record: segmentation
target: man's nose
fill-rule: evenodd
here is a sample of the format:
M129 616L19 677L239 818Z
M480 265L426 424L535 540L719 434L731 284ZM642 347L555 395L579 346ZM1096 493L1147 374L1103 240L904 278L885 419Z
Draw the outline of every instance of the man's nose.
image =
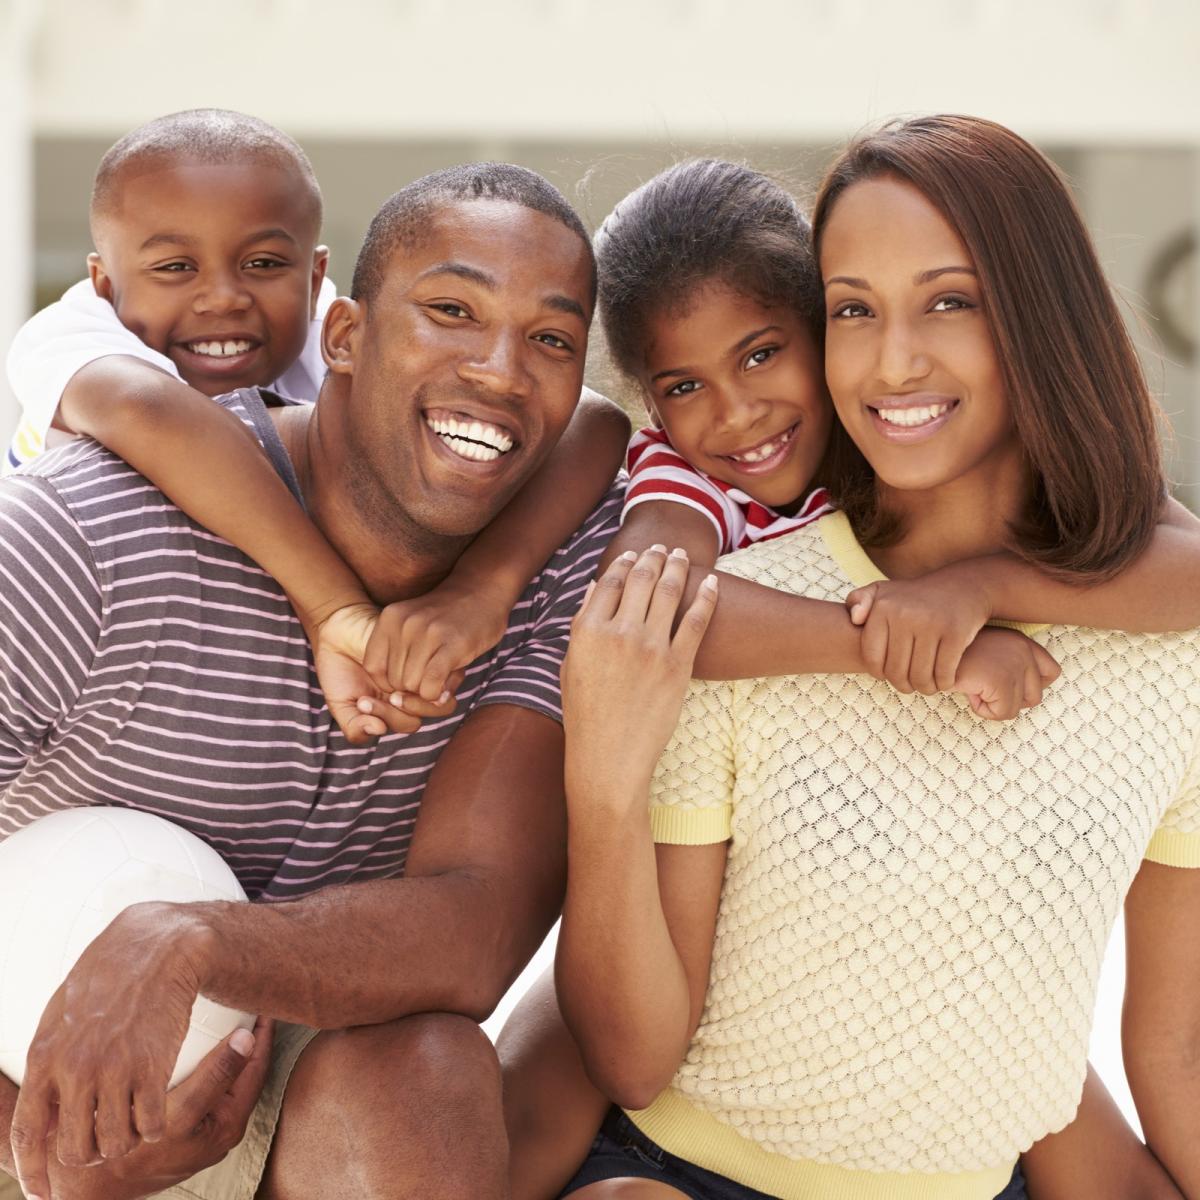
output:
M528 345L523 332L518 330L500 329L473 346L472 351L465 356L458 369L459 377L499 396L528 397L532 388L532 381L526 360Z

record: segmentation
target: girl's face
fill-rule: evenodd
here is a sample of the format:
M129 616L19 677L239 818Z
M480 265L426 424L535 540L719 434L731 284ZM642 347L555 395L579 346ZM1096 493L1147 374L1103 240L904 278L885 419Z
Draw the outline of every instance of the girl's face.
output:
M652 416L664 428L676 450L707 475L733 485L768 507L785 511L804 499L827 445L831 419L818 353L810 334L797 314L785 308L770 308L715 281L696 289L684 314L661 313L649 322L644 366L640 377Z
M827 315L826 374L833 401L842 423L884 484L900 491L927 490L959 480L985 485L995 497L1015 495L1022 478L1021 452L982 300L975 265L954 228L918 189L891 176L852 184L836 202L826 224L820 256Z

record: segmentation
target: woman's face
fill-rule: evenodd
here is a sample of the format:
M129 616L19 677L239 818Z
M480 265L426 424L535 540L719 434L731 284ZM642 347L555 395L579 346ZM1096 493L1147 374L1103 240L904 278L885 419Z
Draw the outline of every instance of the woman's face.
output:
M956 482L977 484L997 496L1013 495L1020 485L1022 460L974 264L957 232L917 188L894 177L881 177L852 184L837 201L826 223L821 252L827 318L826 377L840 420L884 484L899 491L929 490Z
M795 312L784 308L770 308L717 282L699 287L685 313L660 313L648 323L646 356L640 379L653 417L663 427L676 450L705 474L734 486L768 507L785 511L805 498L827 445L832 415L823 383L818 352L810 332Z

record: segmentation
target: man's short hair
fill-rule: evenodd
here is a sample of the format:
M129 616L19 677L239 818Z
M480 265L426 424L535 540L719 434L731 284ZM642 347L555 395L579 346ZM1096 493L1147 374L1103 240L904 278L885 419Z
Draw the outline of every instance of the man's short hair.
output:
M96 172L91 199L93 237L97 219L111 213L119 204L121 178L130 163L157 160L166 165L185 160L219 165L249 160L295 172L307 194L315 233L320 231L323 209L321 192L310 161L298 143L282 131L257 117L229 110L204 108L182 111L158 117L124 135L103 156Z
M486 200L510 202L551 217L579 236L587 251L592 273L591 306L595 304L595 262L588 233L579 217L560 191L538 173L515 164L484 162L451 167L423 177L405 186L385 202L371 222L358 256L351 285L351 298L370 301L379 291L390 258L398 247L418 244L436 209L452 203Z

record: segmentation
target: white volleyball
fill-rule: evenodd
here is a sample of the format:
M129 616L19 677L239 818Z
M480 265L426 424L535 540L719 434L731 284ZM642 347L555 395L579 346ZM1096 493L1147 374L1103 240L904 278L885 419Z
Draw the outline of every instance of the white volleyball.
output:
M64 810L38 819L0 843L0 1070L18 1085L22 1080L27 1052L47 1003L89 943L128 905L143 901L195 902L245 900L245 892L219 854L196 836L157 816L120 808L92 807ZM252 1028L253 1017L199 998L193 1008L190 1026L171 1077L171 1086L188 1076L208 1052L238 1026Z

